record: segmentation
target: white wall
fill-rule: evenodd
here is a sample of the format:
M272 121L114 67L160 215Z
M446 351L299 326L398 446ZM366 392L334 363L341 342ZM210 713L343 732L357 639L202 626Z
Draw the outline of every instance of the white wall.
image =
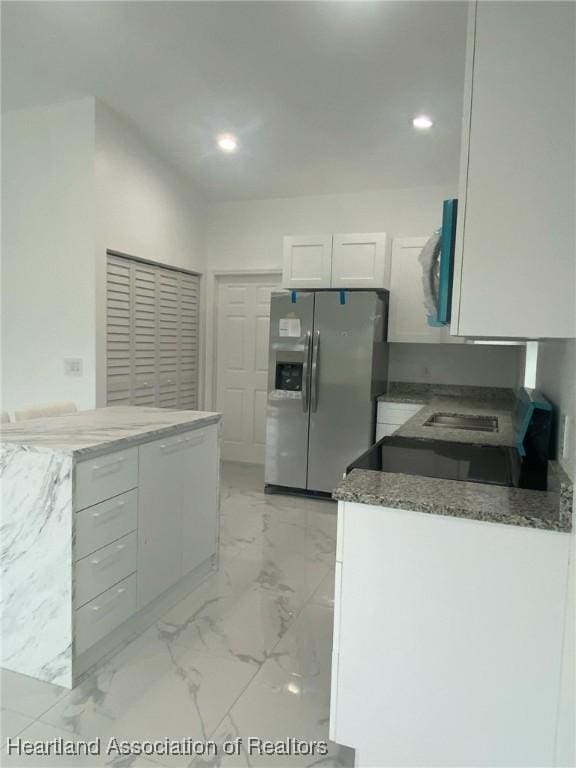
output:
M2 407L9 411L52 401L74 400L81 409L93 406L95 395L95 362L94 229L95 221L93 165L94 137L94 104L88 99L54 106L16 111L3 115L2 213L3 217L2 257ZM64 357L82 357L84 366L83 377L64 376Z
M108 249L203 273L205 266L205 245L204 240L206 213L203 199L190 180L156 154L135 132L130 126L101 102L96 102L96 145L95 168L98 219L97 248L97 405L104 405L106 389L105 364L105 274L106 250ZM202 344L199 355L202 361Z
M106 248L196 271L203 271L205 264L204 233L206 213L203 199L190 180L154 152L138 135L133 128L102 103L96 101L96 178L99 214L99 234Z
M218 203L210 207L207 239L208 269L259 269L282 266L282 237L287 234L309 234L384 231L394 236L417 236L429 234L440 225L443 199L456 195L456 186L406 189L386 189L362 193L327 195Z
M406 344L392 343L389 349L389 381L395 381L517 388L523 348L519 346L498 346L463 344Z
M203 200L189 179L152 151L131 128L101 103L89 98L69 103L8 113L3 120L3 384L3 408L8 411L55 400L74 400L81 410L105 403L105 261L107 248L199 272L205 269L205 210ZM83 377L64 376L64 357L82 357L84 366Z

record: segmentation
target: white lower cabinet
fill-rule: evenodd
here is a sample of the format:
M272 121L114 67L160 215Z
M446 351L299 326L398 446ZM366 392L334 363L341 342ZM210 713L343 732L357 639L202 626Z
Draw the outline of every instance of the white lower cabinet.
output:
M217 437L215 428L209 427L144 445L140 449L140 473L139 488L140 496L138 538L138 606L143 607L174 584L186 573L195 568L216 552L217 533L218 471Z
M188 449L181 436L151 442L140 447L139 490L138 561L138 608L143 607L178 581L182 575L181 560L181 533L186 494L186 464L183 455Z
M136 533L134 532L121 538L83 558L75 563L74 571L75 587L75 605L79 607L132 573L136 571L136 556L137 544Z
M384 400L379 400L377 407L377 413L376 436L377 441L386 436L392 435L424 406L424 404L388 402Z
M561 654L566 598L570 536L564 533L386 508L364 504L339 502L334 637L330 731L332 740L356 749L358 767L411 766L553 766L561 673Z
M74 546L75 560L79 560L136 529L137 525L138 505L138 493L135 489L78 512L75 519L75 537Z
M156 441L140 447L140 494L138 540L138 606L143 607L216 552L217 534L218 470L217 436L215 428L211 427Z
M218 505L218 494L219 470L217 458L217 437L215 429L206 429L191 433L189 437L188 471L185 480L185 501L183 509L181 538L182 556L182 573L186 574L202 563L215 552L217 536L217 518L214 512Z
M213 557L217 551L219 458L218 425L214 424L148 442L129 449L78 463L75 469L75 501L74 560L75 654L81 654L180 581L184 576ZM79 503L87 503L86 508L79 508Z
M132 574L86 604L75 612L75 649L77 654L81 654L114 630L133 615L136 610L136 595L137 589L136 574Z

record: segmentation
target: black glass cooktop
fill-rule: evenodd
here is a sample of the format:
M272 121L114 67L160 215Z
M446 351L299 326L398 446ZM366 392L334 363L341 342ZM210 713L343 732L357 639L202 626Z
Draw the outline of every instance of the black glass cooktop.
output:
M348 467L347 472L355 468L416 475L448 479L508 486L517 485L517 451L512 448L457 443L428 439L392 437L383 438Z

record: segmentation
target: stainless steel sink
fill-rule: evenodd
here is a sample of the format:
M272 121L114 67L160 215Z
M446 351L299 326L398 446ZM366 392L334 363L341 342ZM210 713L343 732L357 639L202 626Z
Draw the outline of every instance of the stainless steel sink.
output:
M460 429L485 432L498 432L498 421L497 417L460 414L440 413L434 413L424 424L424 426L433 427L444 427L452 429Z

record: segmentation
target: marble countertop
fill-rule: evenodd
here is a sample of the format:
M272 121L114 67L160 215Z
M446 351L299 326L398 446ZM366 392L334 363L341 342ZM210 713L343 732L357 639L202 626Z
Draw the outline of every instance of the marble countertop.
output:
M573 487L568 478L558 464L551 468L552 478L549 486L554 489L545 492L395 473L355 469L337 486L332 497L338 500L468 519L563 532L571 532Z
M161 437L165 437L219 422L221 418L221 413L128 406L116 406L83 411L62 416L36 419L2 425L0 432L1 444L6 445L64 454L80 458L97 455L143 443Z

